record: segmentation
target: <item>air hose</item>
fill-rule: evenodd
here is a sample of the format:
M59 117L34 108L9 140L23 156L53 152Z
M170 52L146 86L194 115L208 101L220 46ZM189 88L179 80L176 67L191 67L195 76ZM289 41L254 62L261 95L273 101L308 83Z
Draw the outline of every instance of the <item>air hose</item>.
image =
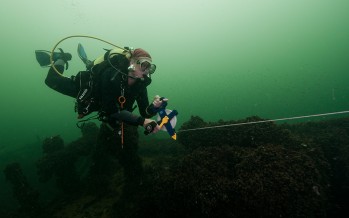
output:
M53 54L55 50L61 42L62 42L68 39L73 38L88 38L97 40L113 46L121 49L125 49L121 47L107 41L96 37L85 35L72 35L64 38L57 42L53 48L52 48L50 56L50 62L53 63ZM52 64L52 67L57 74L63 77L63 74L58 71L56 67Z

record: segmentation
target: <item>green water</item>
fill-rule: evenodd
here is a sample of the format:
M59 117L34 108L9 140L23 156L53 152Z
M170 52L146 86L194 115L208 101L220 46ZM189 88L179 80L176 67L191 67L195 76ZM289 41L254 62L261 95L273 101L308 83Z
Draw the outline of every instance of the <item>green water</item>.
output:
M185 0L120 1L104 0L96 1L80 0L47 1L43 0L21 1L6 1L0 9L1 39L1 69L0 91L2 122L0 133L0 165L2 170L7 162L36 160L40 149L40 140L48 136L59 134L68 142L80 136L79 130L75 125L74 100L53 91L44 84L47 69L39 67L34 55L34 49L51 49L58 41L67 36L80 34L98 37L122 46L141 47L149 51L158 67L149 90L149 96L160 95L169 98L169 107L179 110L178 126L189 119L191 115L197 115L208 121L239 119L254 115L270 119L349 110L349 75L349 1L341 0L217 0L213 1ZM73 38L64 42L59 46L73 54L73 59L67 72L68 76L75 74L84 67L76 53L77 43L82 43L91 59L98 57L110 46L94 40ZM8 202L11 195L6 183L0 194L6 198L0 200ZM3 183L3 174L0 172L0 183Z

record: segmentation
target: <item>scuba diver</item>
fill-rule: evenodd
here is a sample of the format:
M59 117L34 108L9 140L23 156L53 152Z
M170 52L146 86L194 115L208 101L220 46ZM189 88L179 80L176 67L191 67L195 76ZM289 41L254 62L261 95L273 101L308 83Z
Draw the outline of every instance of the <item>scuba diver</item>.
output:
M62 48L59 52L50 52L43 50L36 50L36 58L41 66L50 66L45 82L47 86L58 92L76 99L75 109L78 114L78 119L81 119L93 112L98 112L98 119L102 122L97 140L89 175L90 190L100 192L108 188L111 179L117 165L114 161L115 157L119 160L120 165L125 169L123 171L125 179L124 193L127 197L130 192L135 190L141 184L143 172L142 161L137 153L138 143L138 135L137 126L143 126L148 133L154 133L158 132L160 128L157 122L149 118L157 114L158 110L162 105L167 103L168 99L155 96L153 101L149 105L147 87L151 82L151 75L156 68L149 53L141 48L133 49L127 47L123 48L118 47L106 51L105 54L93 61L88 60L87 56L80 43L78 49L79 58L86 64L86 70L78 72L75 76L69 77L62 76L64 69L68 69L68 63L72 58L72 54L63 52ZM132 113L135 108L133 103L137 103L140 116Z
M53 56L54 66L49 69L45 82L47 86L58 92L77 99L75 109L78 114L78 120L95 111L98 111L98 118L111 129L119 128L121 122L136 126L139 125L147 128L147 131L154 133L159 131L159 125L154 120L148 119L156 115L157 110L167 99L160 98L157 94L150 105L147 93L147 87L151 82L151 74L155 72L156 67L152 62L152 58L148 52L140 48L134 49L125 48L125 49L116 48L108 51L101 57L92 62L88 60L81 44L79 44L78 52L80 57L86 65L87 71L80 71L77 75L70 78L62 76L64 69L64 65L68 69L68 62L72 57L70 53L64 53L62 49L58 52L54 52ZM46 53L42 50L36 50L36 56L38 61L41 66L46 66L50 64ZM139 109L140 117L131 112L135 109L133 106L136 101Z

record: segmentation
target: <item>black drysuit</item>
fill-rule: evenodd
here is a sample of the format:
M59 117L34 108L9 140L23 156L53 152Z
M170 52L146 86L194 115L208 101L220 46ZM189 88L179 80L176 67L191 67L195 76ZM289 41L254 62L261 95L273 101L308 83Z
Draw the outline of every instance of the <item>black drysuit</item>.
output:
M89 98L93 97L93 102L89 106L89 110L87 114L97 110L102 118L113 127L115 126L117 121L125 122L132 125L142 125L144 122L144 118L149 118L155 115L154 109L152 104L149 105L147 90L147 86L151 83L151 79L146 76L142 79L138 79L134 85L128 87L127 80L129 61L124 55L115 55L110 60L114 67L113 68L107 60L93 67L91 71L80 71L75 77L69 78L58 75L53 68L50 68L45 83L51 88L61 93L78 99L80 97L85 86L84 85L90 82L90 76L92 75L93 84L89 91ZM141 117L131 113L135 102L137 103ZM125 103L122 106L118 100L124 90ZM55 66L61 72L64 70L62 66Z
M128 196L129 191L133 190L137 187L141 180L143 170L141 160L137 153L138 141L138 132L136 126L144 124L144 118L149 118L155 115L153 104L149 104L147 93L147 86L152 82L148 76L129 87L127 83L128 77L126 76L128 72L129 61L124 55L115 55L110 60L114 67L113 68L107 60L95 66L89 71L83 71L79 73L71 78L64 77L58 74L51 67L48 73L45 82L49 87L63 94L77 99L82 96L83 90L90 81L90 76L93 75L93 84L90 88L87 99L92 98L95 100L89 106L89 110L86 114L98 110L100 117L106 118L102 120L114 128L120 127L118 121L130 124L132 126L125 126L125 139L124 146L119 145L121 136L112 131L104 125L102 125L98 136L96 149L93 156L93 162L90 172L90 181L93 185L92 189L99 190L108 187L108 183L113 173L113 167L115 167L114 159L116 156L124 170L125 181L124 194ZM141 115L141 116L132 114L133 106L136 101ZM118 99L121 95L123 89L124 91L125 102L122 109ZM56 66L59 72L63 72L64 66Z

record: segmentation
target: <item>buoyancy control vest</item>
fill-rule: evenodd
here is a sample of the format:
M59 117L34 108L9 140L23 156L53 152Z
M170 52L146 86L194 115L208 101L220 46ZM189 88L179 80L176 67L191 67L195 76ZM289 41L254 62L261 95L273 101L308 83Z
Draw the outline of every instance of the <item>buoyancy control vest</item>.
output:
M94 111L97 111L99 107L99 103L96 94L95 89L96 89L94 80L93 75L91 71L80 71L75 77L75 82L77 83L77 87L80 87L80 90L76 98L75 109L75 110L78 114L78 118L80 119Z
M80 88L79 92L76 98L75 110L78 114L78 118L80 119L91 113L100 109L99 92L99 83L101 75L105 69L112 66L115 70L125 74L127 73L127 69L131 55L131 51L127 49L115 48L108 51L103 55L96 59L92 62L93 64L88 67L87 71L80 71L75 77L76 86ZM123 57L119 58L121 54Z

